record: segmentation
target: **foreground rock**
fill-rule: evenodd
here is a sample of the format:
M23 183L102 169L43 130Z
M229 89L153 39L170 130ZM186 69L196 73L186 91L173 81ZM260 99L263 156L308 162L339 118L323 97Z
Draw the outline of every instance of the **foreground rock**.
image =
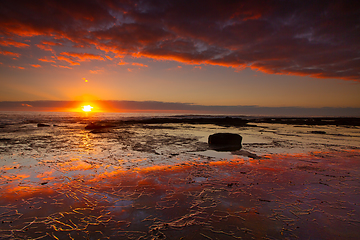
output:
M104 125L95 123L91 123L89 124L84 128L87 130L91 130L100 129L111 128L115 126L111 125Z
M50 127L50 125L46 124L39 123L38 122L37 127Z
M239 134L227 133L215 133L217 134L210 135L208 139L208 143L211 149L218 151L235 151L240 150L242 146L241 147L242 138Z
M326 134L326 132L324 131L311 131L312 134Z

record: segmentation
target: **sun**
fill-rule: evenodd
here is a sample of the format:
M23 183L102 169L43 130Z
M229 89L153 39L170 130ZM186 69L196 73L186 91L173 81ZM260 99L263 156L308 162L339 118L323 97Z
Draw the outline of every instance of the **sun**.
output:
M91 111L93 107L89 105L85 105L87 106L83 106L82 109L84 112L90 112Z

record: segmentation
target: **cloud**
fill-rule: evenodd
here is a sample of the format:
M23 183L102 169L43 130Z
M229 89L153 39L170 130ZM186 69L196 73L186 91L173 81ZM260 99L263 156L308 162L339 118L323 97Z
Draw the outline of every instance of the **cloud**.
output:
M80 62L94 60L104 60L104 58L99 55L92 54L86 53L81 53L67 52L64 52L60 53L60 56L57 56L58 61L59 60L66 61L72 65L80 65L79 61Z
M117 63L117 65L121 65L119 66L124 65L130 64L129 63L121 61Z
M72 65L80 65L80 63L74 61L70 58L62 56L57 56L58 61L59 60L66 61Z
M60 46L64 45L62 43L47 41L43 41L41 42L42 43L35 45L39 48L45 51L49 51L55 53L55 52L52 46Z
M34 107L32 105L26 104L21 104L21 106L28 107Z
M104 72L104 70L89 70L90 73L95 74L100 74Z
M16 58L20 57L21 54L8 51L0 51L1 56L2 55L16 57Z
M29 47L29 45L24 43L14 41L13 39L8 39L0 38L0 45L5 46L10 46L19 47L17 48Z
M61 68L70 69L74 69L70 67L69 66L57 65L51 64L51 66Z
M67 56L75 58L79 61L83 61L96 60L104 60L104 58L99 55L92 54L86 53L79 53L67 52L63 52L59 54L62 55Z
M145 67L149 67L148 66L140 63L132 63L133 66Z
M55 61L51 59L47 59L45 56L45 58L37 59L40 61L44 62L48 62L55 63Z
M36 64L31 64L32 67L37 68L41 68L43 66Z
M29 44L11 40L23 37L41 36L51 40L37 45L41 50L54 51L52 43L66 41L78 48L94 49L119 56L145 57L160 60L171 60L189 64L207 64L232 67L238 70L249 68L269 74L284 74L360 81L360 37L358 30L360 19L360 3L356 1L344 1L340 0L328 1L276 1L224 1L206 0L193 1L179 0L167 1L163 0L155 1L104 1L88 0L85 5L80 1L4 1L0 10L0 31L3 36L2 40L5 46L25 46ZM57 58L78 66L80 61L105 60L100 54L72 53L63 53ZM113 57L105 57L111 61Z
M24 67L18 66L10 66L8 67L19 69L26 69Z

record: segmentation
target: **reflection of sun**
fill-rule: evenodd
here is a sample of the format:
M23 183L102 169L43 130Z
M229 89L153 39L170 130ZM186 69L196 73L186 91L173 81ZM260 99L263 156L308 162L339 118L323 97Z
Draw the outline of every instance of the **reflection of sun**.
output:
M87 106L83 106L82 110L85 112L90 112L91 111L93 107L89 105L85 105Z

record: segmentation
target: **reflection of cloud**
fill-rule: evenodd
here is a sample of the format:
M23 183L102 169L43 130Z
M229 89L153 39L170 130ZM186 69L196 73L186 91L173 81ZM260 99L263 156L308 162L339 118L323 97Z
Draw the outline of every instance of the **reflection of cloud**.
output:
M53 168L52 170L46 171L37 175L36 177L42 180L42 181L46 181L55 179L54 175L53 177L55 171Z
M83 170L87 170L97 168L100 166L96 165L92 165L83 161L79 161L76 160L72 161L63 163L59 163L58 166L59 166L61 171L70 171Z
M56 44L61 47L57 42L66 41L77 47L86 47L112 53L116 56L130 55L137 57L147 57L155 59L173 60L190 64L208 64L239 68L251 67L256 70L272 74L287 74L320 78L333 78L359 80L359 39L358 32L358 3L337 0L317 2L293 1L289 2L275 1L260 2L247 0L239 2L238 1L210 2L202 0L191 3L177 0L164 3L160 1L142 2L135 4L131 1L111 2L102 2L89 0L86 5L56 1L50 1L39 4L31 0L23 6L11 0L3 4L0 13L0 30L5 36L16 37L16 41L9 38L1 40L3 46L25 47L29 45L20 37L43 36L51 40L42 42L36 46L44 50L53 51L52 47ZM98 55L68 54L77 60L67 59L72 64L78 61L93 60L104 60ZM26 9L32 9L23 14ZM193 11L186 11L190 7Z

